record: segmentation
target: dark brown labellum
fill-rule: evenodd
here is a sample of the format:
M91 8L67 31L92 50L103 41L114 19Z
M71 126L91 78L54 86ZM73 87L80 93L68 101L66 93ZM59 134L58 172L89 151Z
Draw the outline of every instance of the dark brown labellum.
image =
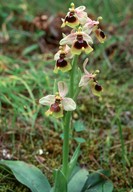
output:
M61 58L57 60L56 66L62 68L67 66L67 61Z
M82 40L78 40L74 43L74 47L77 49L82 49L82 47L87 48L88 46L86 41Z
M100 35L104 40L105 36L105 35L103 31L101 29L100 34Z
M70 12L69 15L70 16L66 16L65 21L66 23L66 21L70 23L74 23L76 21L76 17L74 16L74 12Z
M55 103L51 105L50 110L50 111L55 112L60 112L61 108L60 109L59 103L56 103L55 101Z
M98 84L95 85L95 90L99 92L102 91L102 86Z

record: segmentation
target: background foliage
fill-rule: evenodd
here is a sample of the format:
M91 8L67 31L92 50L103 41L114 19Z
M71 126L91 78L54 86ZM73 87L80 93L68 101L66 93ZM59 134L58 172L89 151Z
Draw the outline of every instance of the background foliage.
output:
M62 78L62 72L58 75L53 75L53 71L54 64L53 57L58 48L58 42L61 33L59 28L61 15L67 12L71 2L59 0L57 1L34 0L30 1L23 0L2 0L0 4L0 101L0 159L19 159L36 165L44 171L50 178L52 169L57 167L61 162L62 141L61 138L62 129L60 126L60 121L56 121L52 118L49 119L44 116L45 109L38 104L38 100L44 95L53 91L53 85L54 79L58 80ZM132 65L133 61L132 56L132 26L133 24L132 15L133 3L129 0L88 0L90 1L83 0L81 1L73 1L77 7L82 4L87 7L87 11L90 17L95 19L99 16L103 16L103 21L101 24L102 29L106 32L107 40L104 45L95 44L95 52L89 55L89 62L88 69L91 71L96 69L100 69L99 81L104 88L102 100L93 97L88 90L83 89L78 99L78 108L73 115L74 126L75 132L71 134L75 140L72 144L72 151L78 142L82 142L82 153L80 157L80 166L86 166L91 171L101 168L111 168L112 172L112 177L115 187L115 191L121 192L130 191L133 187L133 178L132 174L133 170L133 130L132 113L133 109L131 100L133 91L132 86ZM0 192L19 191L28 191L28 189L17 183L11 173L7 170L0 169ZM45 15L51 19L45 22L48 26L43 30L36 27L35 17ZM81 67L85 56L83 55L80 59ZM50 23L51 20L55 22Z

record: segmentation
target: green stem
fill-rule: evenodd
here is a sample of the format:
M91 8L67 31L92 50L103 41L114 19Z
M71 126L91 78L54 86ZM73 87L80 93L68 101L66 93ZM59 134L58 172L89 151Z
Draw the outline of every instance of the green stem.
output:
M63 150L63 169L62 169L64 174L66 177L67 178L68 173L68 169L69 155L69 138L70 124L71 116L71 112L67 112L66 117L65 115L64 128L64 135Z
M63 165L62 170L66 178L68 177L68 171L69 155L69 137L70 127L71 127L70 125L72 113L71 112L67 112L65 116L64 123L64 133L63 148ZM70 78L69 93L70 97L73 98L74 94L74 78L76 70L77 61L77 57L76 55L73 59L72 65L72 69L70 74Z
M74 94L74 81L76 69L78 56L74 56L72 63L72 69L70 75L70 80L69 93L70 97L73 98Z

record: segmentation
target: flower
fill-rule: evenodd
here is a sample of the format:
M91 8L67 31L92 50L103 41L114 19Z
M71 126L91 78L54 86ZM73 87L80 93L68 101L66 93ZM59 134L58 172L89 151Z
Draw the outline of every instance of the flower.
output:
M47 116L52 115L56 118L58 118L63 117L63 113L64 109L66 111L72 111L76 109L76 104L73 99L65 97L68 92L68 90L67 86L64 82L60 81L59 83L58 81L58 92L54 95L49 95L44 97L39 100L39 103L43 105L50 106L50 107L46 113L45 113Z
M71 53L73 54L80 55L83 51L87 54L88 54L93 51L93 49L89 44L89 43L93 43L92 38L84 32L83 32L81 27L79 27L77 32L72 31L72 33L65 37L60 41L60 45L69 44L67 45L72 45L71 49Z
M83 31L88 34L90 35L91 32L95 32L94 33L96 37L99 41L100 43L104 43L104 42L106 39L106 37L103 31L99 28L98 29L99 21L102 20L102 17L98 17L97 21L93 20L91 20L88 16L88 20L87 18L86 23L83 27Z
M66 72L70 70L72 69L70 68L72 68L70 63L69 60L70 59L73 57L70 51L70 47L67 45L63 46L61 46L59 47L59 51L55 54L54 59L55 61L56 59L55 69L54 67L54 72L57 73L59 69L60 70L63 72Z
M81 6L76 8L75 7L74 3L71 3L71 8L69 8L69 11L66 16L65 19L62 19L63 23L61 26L61 27L65 27L66 25L72 28L74 28L80 24L84 24L86 21L87 17L87 13L84 11L86 7L85 6Z
M87 61L88 63L88 58L84 61L83 65L84 73L85 73L81 78L80 82L79 83L79 87L84 86L86 86L89 82L90 80L95 78L96 74L89 73L86 69Z
M91 90L93 94L94 95L100 97L101 97L101 93L103 90L102 86L94 79L90 81Z
M97 96L101 96L102 86L98 84L98 83L95 78L97 74L98 73L99 73L98 69L97 71L94 72L96 73L90 73L86 70L86 66L88 61L88 59L86 59L83 64L84 73L85 73L81 78L80 82L79 83L79 87L86 86L89 84L90 84L92 93Z
M104 43L105 39L106 41L106 36L103 31L99 28L99 29L94 30L94 32L96 36L100 43Z
M99 23L99 21L92 20L88 17L84 26L83 27L83 31L87 33L88 34L90 34L95 27L97 28L97 26Z

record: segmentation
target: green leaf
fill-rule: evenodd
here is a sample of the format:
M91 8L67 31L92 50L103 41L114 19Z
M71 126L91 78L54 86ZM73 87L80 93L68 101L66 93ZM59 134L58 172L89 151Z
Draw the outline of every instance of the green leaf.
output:
M74 128L76 132L80 132L85 130L86 129L85 126L82 121L79 120L74 123Z
M72 174L73 171L76 166L77 161L80 151L80 146L79 144L75 151L69 163L68 168L68 180Z
M11 170L15 176L17 180L28 187L33 192L50 192L51 187L45 175L36 167L32 165L30 165L24 162L20 161L15 161L1 160L0 163L2 165L4 165L11 169Z
M74 140L75 140L79 143L83 143L87 141L83 138L77 137L75 137Z
M80 169L72 178L68 184L68 192L81 192L82 189L87 179L88 175L88 171L85 169Z
M96 191L101 192L112 192L113 190L113 183L112 182L108 180L108 181L102 183L102 182L93 187L90 188L90 189L83 191L86 192L92 192Z
M28 47L23 50L22 55L24 56L28 54L37 49L38 49L39 45L38 47L38 44L34 44Z
M92 192L96 191L101 192L112 192L113 190L113 186L112 182L108 179L109 174L110 175L109 171L103 170L101 170L95 173L90 174L87 179L85 184L81 191L82 192Z
M67 181L64 175L61 170L55 170L55 182L54 186L51 190L50 192L67 192Z

